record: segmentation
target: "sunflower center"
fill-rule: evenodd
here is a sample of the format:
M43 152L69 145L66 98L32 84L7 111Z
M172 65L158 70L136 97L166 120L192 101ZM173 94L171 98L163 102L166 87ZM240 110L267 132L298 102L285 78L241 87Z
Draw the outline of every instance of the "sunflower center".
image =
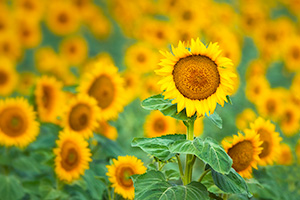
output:
M165 131L166 127L166 125L164 121L164 119L160 118L156 119L154 122L153 127L155 131L156 132L160 133Z
M238 172L242 171L248 168L250 165L253 159L253 155L254 151L252 144L250 141L243 141L236 144L228 150L228 155L232 158L233 162L233 163L232 167Z
M86 128L89 124L89 118L91 111L90 107L88 105L84 104L76 104L72 109L69 116L69 123L71 128L76 131L80 131Z
M76 53L77 48L75 47L77 46L71 45L69 48L69 52L73 54Z
M22 112L19 108L15 107L10 107L12 108L7 108L3 110L0 114L0 130L6 135L10 137L17 137L25 133L28 127L26 116Z
M1 30L5 28L5 24L4 23L0 21L0 30Z
M6 84L8 80L8 76L5 72L1 71L0 72L0 85L2 85Z
M292 57L296 60L300 58L300 49L296 47L295 46L292 50Z
M156 35L158 39L164 39L164 33L160 30L156 32Z
M272 138L270 134L271 133L264 129L260 129L256 132L260 135L260 140L263 142L261 146L263 149L262 151L259 155L260 158L263 158L269 155L271 151L272 145Z
M100 108L104 109L110 106L114 99L115 95L115 88L111 78L106 75L101 75L94 81L88 92L88 94L96 99Z
M137 58L138 62L143 63L146 61L146 57L143 53L139 53L141 54L138 54Z
M51 87L44 85L42 88L42 103L43 107L49 109L51 107L53 100L53 91Z
M261 92L260 88L261 89L258 85L254 87L254 93L256 94L260 94L260 90Z
M269 99L267 102L266 109L267 107L267 111L269 114L273 114L276 110L276 103L273 99Z
M64 13L60 13L58 16L58 21L63 24L67 23L69 19L68 15L67 14L63 12Z
M194 55L183 58L178 61L174 67L173 74L173 78L176 86L180 93L187 98L193 100L201 100L206 99L210 96L215 93L220 83L220 78L217 66L212 60L205 56L199 55Z
M124 167L121 166L119 170L118 170L116 174L117 174L117 180L120 185L126 188L130 188L133 187L133 182L130 178L130 176L134 174L134 172L132 168L128 166L124 166Z
M267 34L266 32L265 39L270 42L274 42L278 40L278 39L277 35L273 32L268 32Z
M125 85L127 88L133 86L133 82L132 78L128 77L125 79Z
M28 38L26 37L30 36L30 31L29 30L25 28L25 29L22 30L22 35L24 38Z
M7 53L9 53L11 48L10 49L10 44L6 42L5 42L2 47L3 51Z
M293 120L293 112L289 111L286 111L285 116L285 122L287 123L291 123Z
M31 1L24 1L23 6L24 8L30 11L34 9L34 6Z
M68 141L64 143L62 147L61 154L62 159L61 162L62 167L67 171L70 171L74 169L79 163L80 157L78 152L76 149L76 145L71 142Z
M192 19L192 14L190 10L187 10L183 12L182 16L183 20L188 21Z

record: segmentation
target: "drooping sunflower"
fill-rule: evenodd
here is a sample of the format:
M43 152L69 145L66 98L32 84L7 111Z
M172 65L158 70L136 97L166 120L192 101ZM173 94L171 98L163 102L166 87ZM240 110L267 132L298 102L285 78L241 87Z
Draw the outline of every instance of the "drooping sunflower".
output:
M258 164L263 166L268 165L272 165L275 160L277 159L279 152L280 141L283 139L279 136L279 133L275 131L275 125L273 124L268 120L264 120L263 118L259 117L254 122L250 124L251 130L254 130L259 136L260 141L262 141L261 148L262 146L262 151L259 155L260 161L259 159Z
M56 141L58 147L53 150L55 155L55 171L59 179L69 183L77 179L82 175L83 175L85 170L89 168L89 164L92 160L90 150L88 147L88 143L83 137L79 136L74 137L74 134L67 131L63 131L65 132L60 132L59 136L59 140Z
M116 140L118 136L118 133L116 128L112 126L106 121L100 121L99 124L98 128L96 128L95 133L101 134L102 135L111 140Z
M97 101L93 98L85 94L79 94L68 103L63 120L63 124L65 129L69 132L73 134L78 134L82 136L86 139L93 136L93 130L94 130L98 127L99 113L101 112L98 106L97 105Z
M57 81L55 78L47 76L43 76L37 80L36 86L34 94L35 94L35 99L36 101L38 114L41 120L41 121L48 122L53 122L53 123L57 122L57 117L62 115L62 109L61 109L64 105L65 98L62 89L63 86L61 82Z
M118 68L111 64L99 62L95 62L93 71L85 74L80 84L78 89L80 93L84 93L96 99L99 107L101 108L101 120L107 120L116 119L119 112L123 111L124 102L123 97L124 95L123 80L118 72Z
M252 168L252 167L256 169L257 169L257 164L259 160L259 155L263 149L259 146L263 143L259 140L259 135L253 130L246 129L245 132L244 130L245 136L238 132L238 135L234 135L233 138L225 138L222 142L222 144L224 148L228 155L232 158L233 162L232 166L242 177L247 178L251 178Z
M250 122L252 122L257 118L256 114L252 109L248 108L244 109L241 113L237 115L236 120L236 125L239 130L243 130L247 128L249 128Z
M0 100L0 144L7 146L16 146L22 148L26 147L29 144L34 141L39 133L39 125L36 120L36 116L32 106L29 105L28 101L22 97L20 98L9 98L4 100Z
M11 94L15 88L18 80L18 76L13 63L8 59L4 57L1 57L0 60L0 95L2 96L6 96Z
M128 155L123 157L118 155L118 159L113 159L113 164L111 165L107 165L108 172L105 174L108 176L109 180L112 184L115 193L120 194L123 198L128 199L134 199L134 187L133 182L130 177L131 176L135 174L142 174L146 172L146 167L143 166L143 162L135 157L133 156L128 156Z
M155 72L164 77L159 83L165 97L169 99L174 99L171 103L177 103L177 111L179 112L185 108L188 117L192 116L196 112L200 115L208 115L213 113L216 107L217 103L224 106L224 101L228 102L226 96L230 94L233 90L234 84L233 78L237 76L232 72L232 63L230 59L222 56L217 43L210 43L207 48L200 41L198 37L197 40L191 40L190 51L186 48L182 42L180 41L177 48L172 46L172 53L168 52L160 52L166 57L158 64L163 67Z
M176 120L168 116L164 116L160 111L152 111L149 116L147 116L144 127L145 135L150 138L153 137L159 137L163 135L172 134L174 134L176 130Z
M298 111L299 108L293 103L291 102L287 102L289 103L286 103L283 109L282 114L280 117L279 122L280 127L283 133L287 136L292 136L299 132L300 126L299 121L300 123L300 114Z
M277 160L277 164L284 165L291 165L294 161L293 155L290 147L288 144L282 143L279 147L279 152L280 150L279 156Z

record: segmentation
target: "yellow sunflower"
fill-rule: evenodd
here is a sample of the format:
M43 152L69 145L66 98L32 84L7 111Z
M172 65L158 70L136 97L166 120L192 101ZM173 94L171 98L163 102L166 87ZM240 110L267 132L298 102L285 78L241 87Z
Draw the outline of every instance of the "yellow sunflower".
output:
M85 94L79 94L68 103L63 120L64 128L69 132L73 134L78 134L82 136L86 139L93 136L93 130L95 130L98 126L99 115L101 111L97 105L97 101L93 98Z
M239 130L243 130L247 128L249 128L250 122L253 122L257 117L255 112L250 108L247 108L242 111L242 112L237 115L236 120L236 125Z
M246 90L245 92L247 99L253 103L257 102L261 96L266 94L270 89L270 85L268 81L265 76L259 75L261 76L256 75L258 76L254 76L246 81Z
M90 72L94 69L94 65L96 62L100 62L104 65L114 65L114 61L110 54L106 52L101 52L95 57L91 59L90 59L81 66L80 71L81 74L86 74L84 73Z
M50 30L54 33L58 35L65 35L70 34L76 31L79 27L80 21L78 13L77 14L77 9L70 3L65 2L67 1L53 1L49 6L48 11L46 17L46 22Z
M123 80L118 72L118 68L111 64L100 62L95 62L93 71L89 73L86 73L81 82L78 89L80 93L84 93L96 99L99 107L101 108L101 120L109 120L118 118L118 113L123 110L124 102L124 95Z
M285 135L289 137L294 135L299 132L300 128L300 113L298 112L299 108L293 103L291 102L287 102L284 107L279 119L279 124L282 131Z
M36 21L40 21L43 16L45 8L45 1L41 0L14 0L13 3L14 9L18 16L26 16L26 17Z
M52 47L47 46L45 47L40 48L36 51L35 52L34 56L35 60L35 65L38 71L42 73L48 72L49 73L51 71L58 56Z
M64 105L65 98L64 97L64 92L62 91L62 87L63 87L62 83L56 80L55 78L47 76L43 76L37 80L36 87L34 93L37 106L37 110L41 121L48 122L57 122L57 117L62 115L62 108Z
M17 36L16 32L15 32L11 30L1 34L0 39L0 55L8 58L14 61L18 60L21 57L22 53L20 42L18 37Z
M19 78L17 90L20 94L25 95L30 95L30 93L32 89L35 84L36 79L36 75L34 73L30 72L21 72Z
M208 115L213 113L216 107L217 103L224 106L224 101L228 102L226 96L232 92L234 87L234 82L232 79L237 76L232 71L232 64L231 60L225 57L221 56L221 51L216 43L210 43L207 48L200 41L198 37L196 41L192 39L191 42L190 51L186 48L182 42L180 41L177 48L172 47L172 53L168 52L161 52L166 57L158 64L163 67L155 72L164 77L159 83L166 99L174 99L171 103L177 103L177 111L179 112L185 108L188 117L192 116L196 111L200 117L200 115Z
M0 60L0 96L7 96L11 94L14 90L16 86L18 79L18 75L15 69L13 62L8 59L4 57L1 57Z
M85 39L83 37L79 36L75 37L71 37L64 40L62 42L60 45L60 55L66 59L70 65L74 65L77 66L81 64L87 57L88 51L87 43Z
M69 183L77 179L82 175L84 175L84 171L89 168L89 162L93 161L91 160L92 153L91 155L90 150L88 147L88 143L83 137L79 136L74 137L74 134L67 131L63 131L65 132L60 132L59 136L59 140L56 141L58 147L53 150L55 155L55 171L59 179Z
M259 135L253 130L246 129L244 132L245 136L239 133L237 134L239 135L234 135L233 138L225 138L222 142L222 144L224 148L228 155L232 158L233 162L232 166L236 171L238 173L243 177L246 178L251 178L252 168L252 167L256 169L257 169L257 164L260 158L259 159L259 155L263 149L259 146L263 143L259 140Z
M39 45L41 41L42 37L41 29L39 23L34 20L29 19L25 18L27 19L21 18L23 19L19 19L17 25L17 30L20 40L21 44L26 48L33 48Z
M277 160L277 164L284 165L291 165L294 161L294 160L290 146L288 144L282 143L279 147L279 152L280 150L279 156Z
M127 94L124 98L126 99L126 104L128 104L130 103L137 98L141 91L140 76L133 71L132 71L127 70L122 73L122 76L124 80L124 88Z
M13 25L12 20L13 22L12 18L11 13L10 13L8 8L5 4L1 4L0 2L0 34L4 33L11 29L12 23Z
M134 187L133 182L130 177L131 176L137 174L142 174L146 172L146 167L143 166L143 162L135 157L133 156L128 156L128 155L123 157L118 155L118 159L113 159L113 164L111 165L107 165L108 172L105 174L107 175L109 180L112 184L115 193L120 194L123 198L128 199L134 199Z
M146 118L146 120L144 126L145 135L150 138L153 137L159 137L163 135L172 134L174 134L176 130L176 120L168 116L164 116L160 111L152 111Z
M251 61L251 62L249 66L250 67L247 67L246 75L246 79L248 80L254 77L259 76L265 76L267 68L267 66L265 62L261 59L259 59L255 60Z
M260 161L259 159L258 164L263 166L268 165L272 165L275 160L276 160L279 153L279 150L280 142L282 139L279 135L279 133L275 131L275 125L273 124L268 120L264 120L263 118L259 117L254 122L250 124L251 130L254 130L259 136L260 141L262 141L262 151L259 155Z
M16 146L22 148L26 147L29 144L34 141L39 133L39 125L36 121L36 116L32 106L27 103L29 102L22 97L20 98L9 98L4 100L0 100L0 144L7 146Z
M284 52L285 66L288 70L293 71L300 71L300 42L300 36L296 37L295 36L290 38L289 39L286 45L285 44Z
M140 99L144 100L150 96L155 95L161 93L159 85L156 83L160 80L159 77L152 74L151 74L147 76L142 78L141 85L142 90L141 91L140 95Z
M118 134L117 129L109 124L108 122L104 121L100 121L99 124L98 128L95 129L95 133L101 134L102 135L111 140L116 140L118 136Z

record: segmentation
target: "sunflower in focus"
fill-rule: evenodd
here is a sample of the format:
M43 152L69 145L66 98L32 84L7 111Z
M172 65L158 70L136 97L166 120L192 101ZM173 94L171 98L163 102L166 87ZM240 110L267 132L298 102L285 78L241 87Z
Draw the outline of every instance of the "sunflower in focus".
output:
M117 160L115 159L111 160L113 161L112 165L107 165L108 172L105 174L107 175L109 180L112 184L115 193L120 194L123 198L128 199L134 199L134 187L132 179L129 177L135 174L142 174L146 172L146 167L144 167L143 162L135 157L133 156L128 156L128 155L123 157L119 155Z
M287 136L292 136L299 132L300 126L299 121L300 123L300 113L298 112L299 108L293 103L291 102L287 102L289 103L286 103L283 109L282 114L280 117L279 122L280 127L283 133Z
M39 125L36 120L36 116L32 106L27 103L29 102L22 97L20 98L9 98L4 100L0 100L0 144L7 146L16 146L22 148L26 147L29 144L34 141L39 133Z
M149 116L147 116L144 127L146 137L150 138L155 137L159 137L163 135L174 134L176 130L176 120L168 116L164 116L160 111L152 111Z
M197 37L197 40L191 40L190 51L186 48L182 42L180 41L177 48L172 46L172 53L168 52L161 52L165 58L158 64L162 66L162 68L156 71L157 74L164 77L159 83L166 99L174 99L171 103L177 103L177 111L179 112L185 108L188 117L190 117L197 112L199 116L205 114L209 115L213 113L216 107L217 103L224 106L224 101L228 102L226 96L233 92L234 84L233 78L237 76L233 72L231 59L221 56L221 51L216 43L210 43L207 48Z
M115 140L114 141L117 139L118 135L117 129L109 124L108 122L104 121L100 121L99 124L98 128L95 129L95 133L101 134L102 135L111 140Z
M291 165L294 161L293 155L290 147L288 144L282 143L279 147L279 152L280 150L279 156L277 160L277 164L284 165Z
M245 135L238 133L238 135L234 135L233 138L225 138L222 142L222 144L224 148L228 155L232 158L233 162L232 166L236 171L238 173L243 177L246 178L250 178L252 177L251 172L252 174L252 167L256 169L257 169L257 164L260 158L259 159L259 155L263 149L259 146L263 143L259 140L259 135L253 130L246 129L245 132L244 130Z
M280 137L278 132L275 132L275 125L273 124L268 120L264 120L263 118L259 117L254 122L250 124L251 130L254 130L259 136L260 141L262 141L261 148L262 146L262 151L259 155L260 161L259 159L258 164L264 166L268 164L273 164L273 162L277 159L279 152L280 141L283 139Z
M62 89L63 86L61 82L57 81L55 78L47 76L43 76L37 80L36 86L34 94L35 94L35 99L36 101L38 114L41 120L41 121L48 122L53 122L53 123L57 122L57 117L61 115L62 113L61 109L64 104L65 99L64 96Z
M124 100L124 95L123 80L118 72L118 68L111 64L99 62L95 62L93 71L85 74L85 75L82 79L78 89L80 93L84 93L96 99L99 107L101 108L101 120L109 120L118 118L118 113L123 110Z
M74 180L79 179L80 175L84 175L84 171L89 168L89 164L92 160L91 157L92 155L88 146L88 142L84 140L81 136L74 137L74 134L67 131L63 131L65 132L60 132L59 136L59 140L56 141L58 147L53 150L55 155L55 172L60 180L66 181L66 182L70 183Z
M18 79L18 75L15 69L15 67L13 63L8 59L4 57L1 57L0 60L0 95L3 96L7 96L11 94L14 90L16 86Z
M63 120L64 127L68 132L78 134L82 136L86 139L93 136L93 130L94 130L98 127L99 113L101 112L98 106L97 105L97 101L93 98L85 94L83 95L79 94L68 103Z

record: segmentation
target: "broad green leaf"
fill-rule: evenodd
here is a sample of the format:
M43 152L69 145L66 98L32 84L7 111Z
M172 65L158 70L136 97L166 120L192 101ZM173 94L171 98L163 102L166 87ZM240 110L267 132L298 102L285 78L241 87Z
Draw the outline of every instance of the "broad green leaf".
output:
M181 140L186 138L186 136L182 134L176 134L174 135L168 135L160 137L154 138L134 138L131 144L132 147L139 147L144 151L149 154L156 157L161 160L164 161L168 160L173 157L177 153L171 153L169 149L169 146L173 143L178 140Z
M196 138L192 141L188 140L179 140L170 145L169 150L170 148L170 152L174 153L185 154L191 154L195 155L200 159L208 164L216 171L222 173L227 173L229 172L232 165L232 160L220 145L218 144L212 139L208 137L204 140L200 139L201 138Z
M86 172L85 170L84 180L86 181L87 185L87 189L90 193L93 199L97 199L102 200L102 196L104 191L106 188L105 184L100 180L95 178L95 173L91 170L87 170Z
M214 126L215 125L220 129L222 129L222 119L215 111L214 113L208 116L206 115L207 118L212 122L213 122Z
M19 180L14 176L8 175L9 176L1 175L0 176L0 198L6 200L17 200L22 198L25 194L22 186Z
M223 191L227 193L238 194L244 194L249 196L247 197L249 197L253 196L249 193L247 185L244 179L232 168L231 169L229 173L230 174L222 174L217 172L212 169L212 176L215 184Z
M180 177L180 173L177 171L179 170L169 169L164 172L167 180L178 180Z
M173 185L166 181L164 176L162 172L158 171L149 171L144 174L137 177L134 182L135 190L135 200L154 200L152 199L160 200L170 200L170 199L174 200L178 199L179 200L184 200L199 199L204 200L209 199L208 193L204 185L198 182L192 182L187 185Z

